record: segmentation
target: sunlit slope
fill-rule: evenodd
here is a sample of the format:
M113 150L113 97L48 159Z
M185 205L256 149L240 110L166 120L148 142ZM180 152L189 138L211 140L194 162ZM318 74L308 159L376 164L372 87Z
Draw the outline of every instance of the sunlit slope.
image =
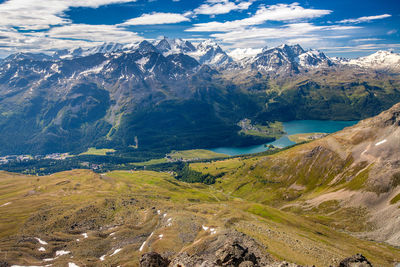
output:
M400 183L400 103L388 110L373 118L362 121L356 125L316 141L301 145L269 156L246 159L233 159L211 163L199 163L191 164L191 168L202 172L216 174L225 173L224 177L218 180L215 187L232 196L244 198L248 200L270 205L301 214L308 215L311 219L332 227L353 232L366 237L400 246L400 225L399 221L400 215L399 203Z
M359 240L346 234L333 231L328 227L299 216L260 204L232 197L207 185L181 183L168 174L145 171L133 172L116 171L102 175L84 170L76 170L43 177L24 176L0 172L0 259L12 264L65 266L72 262L80 266L137 266L141 255L148 251L156 251L165 256L172 257L182 251L201 253L206 244L217 238L222 238L226 231L237 230L254 238L264 246L265 253L271 254L275 260L285 260L302 264L324 266L337 263L342 258L361 252L379 266L390 266L395 262L400 260L400 250L381 244Z

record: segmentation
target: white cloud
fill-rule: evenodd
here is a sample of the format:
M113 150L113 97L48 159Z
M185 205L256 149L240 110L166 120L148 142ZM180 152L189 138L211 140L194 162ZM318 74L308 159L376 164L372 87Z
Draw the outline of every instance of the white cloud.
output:
M355 46L332 46L320 47L320 50L321 49L328 52L329 53L341 53L345 54L348 53L363 52L368 53L375 52L378 50L396 50L396 51L400 48L400 44L376 44L372 43L370 44L366 44Z
M80 47L91 47L106 42L117 41L121 43L132 43L144 39L133 32L126 31L122 28L111 25L98 25L72 24L52 28L51 30L44 32L21 33L15 30L0 27L0 36L7 37L4 39L0 39L0 54L7 54L17 52L40 52L53 51L57 49L74 49Z
M142 39L135 33L127 30L121 27L110 25L96 25L74 24L64 16L64 12L72 7L85 7L96 8L103 5L132 2L137 0L49 0L45 1L31 0L8 0L0 5L0 37L1 35L0 44L2 54L21 51L38 52L48 51L54 49L85 47L96 45L102 42L116 41L121 42L133 42ZM14 27L28 31L17 31ZM36 32L33 30L43 30Z
M231 2L228 0L208 0L206 3L201 5L193 11L197 14L211 15L224 14L228 13L235 10L247 10L252 3L254 1L245 1L237 3Z
M122 28L112 25L97 25L75 24L58 27L54 27L46 33L46 36L51 38L66 39L85 40L89 41L108 42L114 41L118 40L118 42L123 43L127 43L134 42L144 39L133 32L127 31Z
M217 33L211 34L211 36L218 39L228 43L234 43L242 40L251 39L275 39L284 37L287 38L301 36L303 36L316 30L320 30L322 26L316 26L312 24L308 23L295 23L293 24L289 24L279 27L271 27L269 28L265 27L257 28L241 29L233 31L222 33Z
M356 42L365 42L376 41L380 41L383 39L377 38L361 38L359 39L354 39L351 41Z
M26 30L32 30L47 29L52 25L57 25L70 23L70 21L63 16L63 12L72 7L89 7L96 8L103 5L131 2L135 2L137 0L73 0L75 1L67 0L48 0L44 1L34 0L8 0L0 5L0 25L11 27L19 27Z
M186 21L190 21L190 19L184 15L190 15L190 13L187 13L183 15L182 14L174 13L161 13L153 12L155 13L148 14L144 14L141 16L136 18L130 19L119 25L127 26L132 25L147 25L168 24L173 24L182 22Z
M383 15L369 16L364 16L359 18L353 19L345 19L338 22L339 23L358 23L369 22L373 20L375 20L387 18L392 16L389 14L381 14Z
M308 45L311 47L315 47L317 42L320 46L320 39L330 43L335 42L341 38L347 38L349 34L340 34L359 29L361 27L349 26L340 26L336 25L326 26L318 26L311 23L290 23L292 24L287 24L280 27L262 27L244 28L230 32L216 33L210 34L220 42L230 45L232 47L243 47L243 44L253 43L253 48L264 46L267 44L298 43Z
M256 14L248 18L232 21L224 22L220 22L212 21L214 22L202 23L194 24L194 27L188 29L185 31L200 32L226 32L249 26L258 25L265 23L267 21L290 21L304 19L309 19L323 16L331 13L332 11L328 10L314 9L307 9L302 7L297 3L289 4L280 4L268 6L262 6L257 10Z
M322 40L322 38L318 36L312 36L308 37L302 37L290 39L287 40L288 45L289 44L298 44L307 45L314 44Z

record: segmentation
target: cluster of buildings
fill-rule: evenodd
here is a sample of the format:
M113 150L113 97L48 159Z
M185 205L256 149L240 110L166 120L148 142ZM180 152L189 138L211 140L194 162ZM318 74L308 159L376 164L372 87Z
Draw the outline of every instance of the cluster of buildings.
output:
M173 157L169 155L165 155L167 156L164 158L166 158L168 162L189 162L194 161L201 160L201 158L188 158L186 159L181 157L177 158L179 157Z
M29 155L8 155L6 156L0 157L0 164L6 164L13 161L17 161L19 162L33 159L35 157L33 157Z
M81 162L80 164L81 166L89 168L93 170L101 170L104 166L104 164L96 164L88 162Z
M0 165L2 164L6 164L10 162L21 162L31 160L50 159L59 160L63 160L67 158L72 156L67 153L52 153L54 154L42 155L38 155L34 156L28 155L8 155L1 157L0 158Z

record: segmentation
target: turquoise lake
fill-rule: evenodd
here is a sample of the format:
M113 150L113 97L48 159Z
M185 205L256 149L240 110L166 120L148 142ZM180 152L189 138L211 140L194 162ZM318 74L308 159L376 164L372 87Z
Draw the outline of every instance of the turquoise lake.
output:
M295 143L289 140L288 135L298 134L303 133L312 133L316 132L327 133L331 133L339 131L346 127L351 126L357 123L359 121L341 121L319 120L293 120L295 121L283 122L283 126L286 133L280 138L272 142L266 144L271 144L276 147L283 148L295 144ZM263 152L269 149L264 146L265 144L259 145L244 147L222 147L210 149L215 152L220 153L226 154L232 156L240 155L245 154L249 154Z

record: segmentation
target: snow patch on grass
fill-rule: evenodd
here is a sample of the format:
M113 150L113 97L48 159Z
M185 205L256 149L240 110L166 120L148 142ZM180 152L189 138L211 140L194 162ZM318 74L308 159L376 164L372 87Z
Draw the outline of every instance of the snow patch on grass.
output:
M39 238L35 237L35 238L39 243L43 245L47 245L48 243L44 241Z
M118 249L117 249L109 256L112 256L118 253L123 249L120 248Z
M144 241L139 250L140 251L142 251L147 242L152 236L154 232L152 232L148 238L147 237L146 241Z
M375 144L375 146L378 146L387 142L387 140L385 139Z
M65 255L70 254L70 251L60 250L58 251L56 251L56 255L57 257Z

